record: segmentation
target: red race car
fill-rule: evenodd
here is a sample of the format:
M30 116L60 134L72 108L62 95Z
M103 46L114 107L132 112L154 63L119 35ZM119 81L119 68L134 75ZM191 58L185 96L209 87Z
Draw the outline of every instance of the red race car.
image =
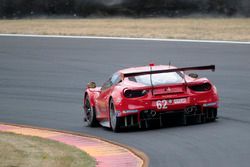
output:
M123 128L134 126L142 127L142 126L147 128L152 122L157 122L161 127L166 119L174 115L179 115L184 124L186 124L190 117L199 122L214 121L217 117L218 100L219 100L216 88L207 78L198 78L198 75L194 73L186 74L186 71L199 70L215 70L215 65L206 66L190 67L178 68L168 65L155 65L151 64L148 66L129 68L118 71L111 76L101 87L97 87L93 81L89 83L84 93L83 103L84 113L84 119L86 126L94 126L100 124L105 127L110 127L115 132Z

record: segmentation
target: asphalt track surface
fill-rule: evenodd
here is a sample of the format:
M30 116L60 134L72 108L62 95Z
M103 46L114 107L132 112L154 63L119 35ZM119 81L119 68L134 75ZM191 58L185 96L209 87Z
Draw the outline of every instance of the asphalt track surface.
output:
M141 41L102 39L74 39L52 38L12 37L0 37L0 121L5 122L38 126L85 133L101 137L134 147L146 153L150 159L150 166L157 167L209 167L213 166L228 167L249 167L250 161L250 71L250 45L239 44L207 43L179 42ZM167 127L148 130L133 131L133 130L120 133L116 133L104 128L92 128L84 127L82 122L81 103L83 89L88 81L96 81L99 85L110 75L117 70L125 67L145 65L151 62L158 64L168 64L170 59L174 65L181 66L205 65L216 64L216 72L200 72L200 76L207 76L217 86L220 96L219 120L213 123L196 125Z

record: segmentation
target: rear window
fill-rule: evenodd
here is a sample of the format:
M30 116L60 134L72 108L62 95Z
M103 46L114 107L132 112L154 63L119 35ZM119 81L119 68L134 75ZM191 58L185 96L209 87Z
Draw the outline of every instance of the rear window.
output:
M181 83L183 82L183 78L177 73L175 72L172 72L168 73L163 73L155 74L151 74L152 76L152 84L155 85L173 84L177 83ZM150 76L150 74L145 74L147 75L142 75L129 77L127 78L131 81L143 84L148 86L151 85Z

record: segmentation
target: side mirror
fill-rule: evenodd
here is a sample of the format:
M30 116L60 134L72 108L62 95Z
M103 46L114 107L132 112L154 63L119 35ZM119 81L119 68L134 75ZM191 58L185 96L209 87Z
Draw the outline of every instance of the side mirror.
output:
M193 73L191 73L189 74L187 75L193 78L198 78L198 74Z
M96 83L94 82L90 82L87 84L87 88L96 88Z

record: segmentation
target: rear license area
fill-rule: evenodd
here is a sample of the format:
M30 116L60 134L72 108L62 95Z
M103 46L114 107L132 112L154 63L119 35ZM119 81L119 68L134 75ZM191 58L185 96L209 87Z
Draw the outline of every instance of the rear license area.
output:
M187 98L178 98L176 99L169 99L157 100L152 102L152 107L157 109L160 110L166 110L171 106L179 104L183 104L187 103Z
M187 98L182 98L178 99L174 99L174 104L178 104L187 103Z

